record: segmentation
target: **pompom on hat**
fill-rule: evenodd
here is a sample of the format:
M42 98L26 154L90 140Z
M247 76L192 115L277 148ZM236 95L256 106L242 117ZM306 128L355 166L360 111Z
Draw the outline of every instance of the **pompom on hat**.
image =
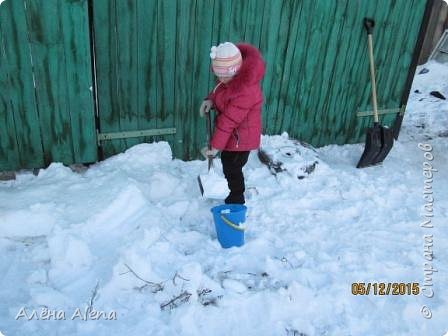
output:
M232 77L236 75L242 64L242 58L241 53L237 46L230 42L225 42L211 48L210 57L212 60L212 69L216 76L221 77Z

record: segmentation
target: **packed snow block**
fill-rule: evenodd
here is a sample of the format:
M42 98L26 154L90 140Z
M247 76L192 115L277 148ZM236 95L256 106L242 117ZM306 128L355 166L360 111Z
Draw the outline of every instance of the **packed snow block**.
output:
M223 177L218 174L213 168L206 174L201 174L200 179L203 190L203 197L210 199L218 199L222 200L226 198L230 191L228 188L227 180Z
M262 136L262 143L258 151L258 157L262 163L266 165L273 175L285 172L300 179L305 178L313 172L320 161L316 150L309 144L294 139L290 139L287 133L283 133L282 135L272 136Z

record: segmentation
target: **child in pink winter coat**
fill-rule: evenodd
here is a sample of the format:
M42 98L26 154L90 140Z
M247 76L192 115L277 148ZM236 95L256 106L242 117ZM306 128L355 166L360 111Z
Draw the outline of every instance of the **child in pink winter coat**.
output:
M261 55L257 48L249 44L242 43L235 45L227 41L217 47L212 47L210 55L212 62L213 71L218 78L218 83L203 102L200 109L201 117L213 107L217 112L213 135L210 143L213 149L204 148L202 151L205 156L216 156L220 150L224 174L228 182L230 193L225 200L226 204L232 203L241 204L245 203L244 195L245 187L242 169L247 162L250 151L258 148L260 144L261 130L261 110L263 98L260 82L264 75L265 65Z

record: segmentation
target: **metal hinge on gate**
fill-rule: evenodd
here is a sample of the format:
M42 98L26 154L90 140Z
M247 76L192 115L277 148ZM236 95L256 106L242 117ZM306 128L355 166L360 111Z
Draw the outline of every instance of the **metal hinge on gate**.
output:
M100 146L102 141L119 139L123 139L135 137L152 136L164 135L175 134L176 132L176 128L164 128L162 129L151 129L147 130L129 131L124 132L104 133L100 133L97 131L98 146Z
M404 105L399 108L390 109L378 110L378 114L380 115L387 114L400 114L400 116L404 115L406 107L406 105ZM357 113L357 117L363 117L375 115L373 111L360 111L358 112Z

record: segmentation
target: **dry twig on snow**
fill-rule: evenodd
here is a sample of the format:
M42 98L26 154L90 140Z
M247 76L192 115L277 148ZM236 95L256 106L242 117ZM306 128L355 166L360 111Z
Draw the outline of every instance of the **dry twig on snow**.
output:
M167 302L160 305L161 310L163 310L168 307L168 308L173 309L184 303L188 302L192 294L187 291L183 291L182 293L177 296Z
M152 287L151 293L155 293L159 291L162 291L164 288L162 284L163 283L157 283L146 280L142 278L137 274L136 274L134 270L126 264L124 264L128 270L128 272L124 272L119 275L130 273L129 272L131 273L137 278L145 283L146 284L140 287L137 287L140 291L149 286Z

